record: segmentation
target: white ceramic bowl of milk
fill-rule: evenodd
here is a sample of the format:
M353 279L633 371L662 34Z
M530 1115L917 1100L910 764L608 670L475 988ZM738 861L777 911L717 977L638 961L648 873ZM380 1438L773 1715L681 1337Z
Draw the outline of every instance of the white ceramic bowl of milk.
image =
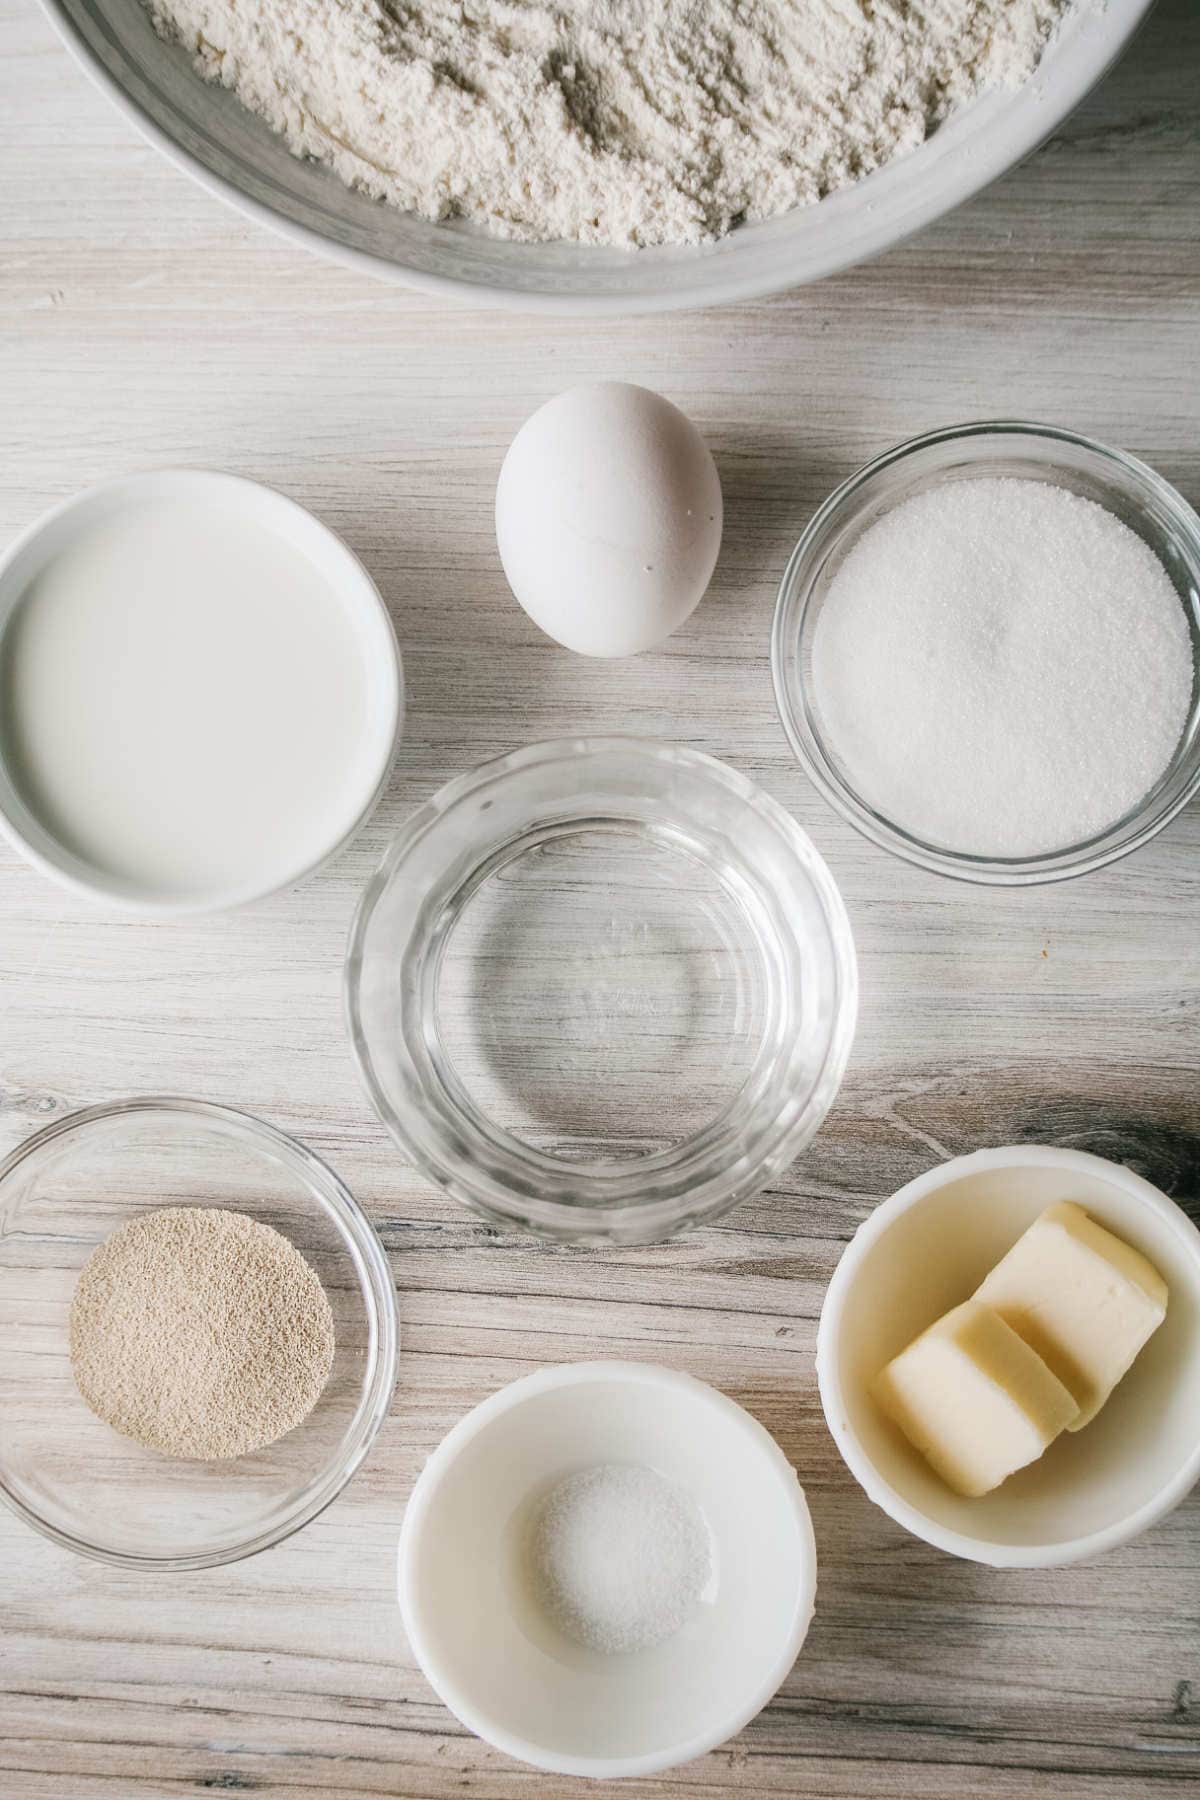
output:
M337 537L296 503L247 479L209 471L169 470L117 479L71 498L32 526L0 560L0 826L30 862L62 885L121 907L158 915L215 911L249 902L301 880L339 849L373 809L389 774L403 719L401 660L387 611L367 572Z

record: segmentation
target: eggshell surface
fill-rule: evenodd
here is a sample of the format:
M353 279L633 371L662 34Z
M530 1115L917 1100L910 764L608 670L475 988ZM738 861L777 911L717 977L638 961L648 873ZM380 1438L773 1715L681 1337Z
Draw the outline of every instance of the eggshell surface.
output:
M610 658L630 655L658 644L689 617L709 585L721 542L722 495L713 457L689 419L661 395L633 384L606 382L575 387L550 400L528 419L509 447L500 475L496 500L496 530L501 561L515 598L538 626L561 645L584 655Z

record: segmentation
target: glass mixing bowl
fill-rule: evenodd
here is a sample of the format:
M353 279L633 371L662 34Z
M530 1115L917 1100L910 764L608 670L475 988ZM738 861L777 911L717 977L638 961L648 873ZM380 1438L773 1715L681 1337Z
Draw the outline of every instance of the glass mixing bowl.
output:
M839 814L875 844L927 870L977 883L1016 886L1060 880L1102 867L1144 844L1168 823L1200 788L1200 517L1153 469L1124 453L1060 428L1001 420L941 430L898 445L861 469L831 495L813 518L792 555L780 588L773 627L771 658L778 711L793 749L816 787ZM848 552L871 525L902 501L944 482L981 477L1014 477L1053 483L1101 504L1138 534L1160 560L1177 590L1190 628L1194 663L1193 688L1187 720L1170 765L1138 805L1095 837L1030 858L992 858L958 852L914 836L874 809L857 790L824 736L812 693L812 644L819 616L833 578Z
M398 1329L394 1288L386 1255L367 1219L338 1178L302 1145L243 1113L185 1098L145 1098L75 1113L28 1139L0 1165L0 1494L23 1519L59 1544L104 1562L145 1569L192 1569L231 1562L274 1545L316 1516L346 1485L367 1453L389 1407L397 1371ZM288 1236L317 1273L333 1310L337 1349L328 1383L310 1416L277 1443L233 1461L204 1463L165 1458L112 1430L88 1409L75 1387L69 1358L68 1316L76 1279L93 1248L128 1220L162 1207L216 1205L247 1214Z
M788 1165L814 1134L835 1098L851 1045L856 1011L855 959L846 911L824 863L792 818L736 771L696 751L630 738L538 743L453 780L406 824L365 893L352 932L346 975L350 1028L361 1071L382 1119L421 1170L486 1218L575 1242L652 1242L725 1212Z

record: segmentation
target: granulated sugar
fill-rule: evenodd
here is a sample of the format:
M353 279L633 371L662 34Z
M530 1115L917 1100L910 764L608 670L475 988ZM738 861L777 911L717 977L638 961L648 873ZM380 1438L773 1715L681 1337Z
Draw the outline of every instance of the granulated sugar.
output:
M543 1604L565 1633L589 1648L608 1653L633 1652L661 1643L678 1632L710 1581L711 1565L708 1534L697 1508L681 1490L649 1467L613 1464L595 1467L570 1476L552 1490L534 1523L531 1558Z
M742 219L762 219L814 201L919 144L950 112L990 86L1018 84L1032 71L1068 0L567 0L146 0L158 28L184 44L205 77L232 90L300 155L329 163L347 184L428 218L463 217L501 237L623 245L688 244L716 238Z
M1102 506L1054 486L1025 480L976 478L947 482L900 504L866 531L834 575L814 632L811 680L824 740L862 797L888 820L935 846L988 857L1028 857L1073 846L1108 828L1139 802L1167 768L1186 722L1192 686L1192 651L1183 607L1162 565L1138 536Z
M334 1354L333 1313L317 1276L287 1237L242 1214L214 1208L170 1208L132 1219L92 1252L79 1276L70 1313L70 1355L77 1385L89 1408L116 1430L169 1457L222 1461L262 1448L296 1427L312 1410L328 1379Z

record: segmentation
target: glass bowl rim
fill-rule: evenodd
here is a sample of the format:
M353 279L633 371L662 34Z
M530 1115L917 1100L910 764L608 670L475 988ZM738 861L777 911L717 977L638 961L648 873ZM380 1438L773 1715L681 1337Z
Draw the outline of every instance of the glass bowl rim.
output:
M232 1564L281 1543L323 1512L342 1492L367 1455L389 1411L398 1373L399 1319L394 1282L385 1250L375 1229L341 1178L306 1145L241 1108L165 1093L132 1097L76 1110L53 1121L15 1146L0 1162L0 1218L5 1210L5 1187L10 1177L31 1157L38 1155L58 1140L110 1119L124 1120L143 1115L182 1116L216 1125L235 1137L271 1151L309 1190L311 1198L334 1218L353 1249L359 1288L370 1327L364 1386L341 1454L304 1488L301 1499L282 1520L230 1546L181 1554L150 1554L122 1551L86 1540L44 1518L0 1478L0 1499L31 1527L54 1542L85 1557L117 1567L185 1571Z
M837 514L857 503L861 492L875 477L921 452L989 436L1065 445L1111 466L1155 497L1187 544L1190 563L1200 586L1200 518L1181 493L1151 466L1126 452L1067 428L1025 420L994 419L940 428L896 443L861 466L829 494L811 518L792 551L779 586L771 631L770 660L777 712L794 756L815 788L838 815L872 844L919 868L974 885L1009 887L1041 885L1075 878L1120 860L1154 838L1200 791L1200 754L1191 774L1165 806L1153 803L1191 745L1186 731L1159 782L1134 807L1090 839L1032 857L1000 858L958 852L930 844L896 825L861 799L827 754L810 721L811 706L803 679L791 666L813 596L809 565ZM1200 656L1192 630L1193 692L1200 675Z
M540 740L486 761L446 782L410 816L393 838L361 896L351 927L345 963L343 990L348 1033L361 1080L383 1125L420 1173L491 1224L518 1229L555 1241L594 1244L659 1242L697 1223L712 1223L784 1170L811 1140L831 1109L845 1074L857 1022L857 965L851 927L842 896L823 857L802 827L779 802L729 763L693 747L629 733ZM464 800L537 766L620 753L638 755L664 767L683 765L743 799L778 833L807 875L826 924L837 1001L819 1072L802 1109L776 1144L757 1158L748 1174L744 1159L727 1171L719 1187L699 1208L690 1207L682 1196L663 1196L602 1206L505 1193L503 1207L495 1193L485 1195L464 1178L467 1161L452 1169L413 1142L402 1116L377 1075L362 1016L360 991L367 933L379 901L414 844ZM681 1155L696 1137L688 1136L674 1150ZM579 811L581 824L592 815Z

